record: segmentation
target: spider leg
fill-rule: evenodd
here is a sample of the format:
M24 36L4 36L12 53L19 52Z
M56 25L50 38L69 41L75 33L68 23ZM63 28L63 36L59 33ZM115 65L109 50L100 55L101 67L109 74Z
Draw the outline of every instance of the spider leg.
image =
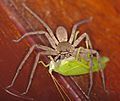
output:
M86 38L86 41L85 41L87 49L89 48L92 49L92 45L89 37L87 33L83 33L73 44L74 48L75 47L85 38Z
M26 37L30 35L40 35L44 34L47 38L53 48L56 49L56 46L54 41L46 31L37 31L33 32L29 32L24 34L23 36L16 40L12 40L15 42L19 42Z
M49 66L49 64L46 65L43 61L39 61L39 57L40 57L40 55L53 55L52 52L48 51L39 52L36 57L35 62L34 62L33 68L30 76L29 83L28 82L27 89L25 90L25 92L23 92L21 95L27 94L26 93L29 91L33 78L35 71L37 67L37 63L42 63L45 67L48 67ZM39 48L39 46L36 47ZM39 62L38 61L39 61Z
M96 54L99 66L101 74L102 82L104 91L108 92L107 91L106 89L105 78L102 66L100 61L100 57L99 53L95 50L92 50L92 53L95 54Z
M29 50L27 54L22 61L17 70L17 72L16 72L14 77L10 85L5 88L9 88L13 86L20 72L23 67L24 64L32 52L35 48L47 50L46 52L41 52L41 54L52 55L57 55L56 51L53 50L53 49L46 46L42 46L42 45L39 46L35 44L35 45L32 46Z
M58 54L58 55L54 57L54 61L58 61L57 60L61 55L62 54Z
M29 90L32 82L35 71L37 67L38 61L39 61L40 53L38 53L35 60L32 71L30 77L29 82L25 91L25 92L22 93L21 95L22 95L26 94Z
M82 47L80 47L75 50L76 52L75 56L77 60L78 58L79 60L80 52L82 52L88 54L90 54L90 58L89 59L90 63L89 64L90 70L89 74L90 76L90 80L89 78L90 82L88 92L88 97L90 94L92 89L93 83L93 54L91 49L89 50L90 49L85 49Z
M50 47L41 45L40 45L36 48L39 48L46 51L49 51L51 55L57 55L58 53L58 52Z
M96 52L98 61L101 74L103 87L105 92L106 90L107 92L106 88L105 83L105 78L102 66L100 62L100 55L97 53Z
M46 28L50 35L53 39L56 45L58 45L59 42L58 41L55 37L52 30L51 29L42 19L29 8L23 3L23 7L30 13L32 14L30 15L32 15L41 23L42 23L45 28Z
M84 50L88 52L91 51L90 55L91 54L90 61L92 62L91 60L93 59L91 59L93 57L93 54L96 54L97 57L98 63L99 64L100 72L101 72L102 84L103 84L103 88L106 93L108 91L106 90L106 86L105 86L105 76L104 75L103 69L100 61L100 56L99 53L96 50L93 50L91 49L91 50L87 49ZM90 72L90 85L92 85L93 82L92 82L92 73ZM90 93L92 91L90 89L92 89L92 86L89 88L88 96ZM93 63L91 63L91 66ZM91 70L90 70L91 71Z
M71 43L72 45L72 43L74 39L74 38L77 28L78 27L83 24L90 22L93 18L94 17L90 17L90 18L82 20L77 23L73 26L71 36L70 35L69 43Z
M14 76L12 81L10 85L6 87L7 89L13 86L20 72L23 67L24 64L32 52L36 46L37 45L33 45L29 50L27 54L22 61L18 68L16 74L15 72L15 76Z
M91 50L90 51L90 62L89 67L90 65L90 71L89 76L90 74L90 83L88 91L88 97L90 95L93 85L93 59L92 61L93 57Z
M29 83L28 83L26 91L21 94L22 95L26 94L29 91L33 79L34 74L37 67L37 63L42 63L43 66L48 67L49 66L49 64L46 65L43 61L39 61L40 54L43 54L43 55L56 55L53 53L49 51L43 51L43 52L40 52L37 55L35 60L33 68L30 76ZM41 48L40 46L37 46L37 48ZM45 46L44 46L45 47ZM48 48L48 47L47 47ZM50 58L51 58L51 57ZM39 61L39 62L38 61Z

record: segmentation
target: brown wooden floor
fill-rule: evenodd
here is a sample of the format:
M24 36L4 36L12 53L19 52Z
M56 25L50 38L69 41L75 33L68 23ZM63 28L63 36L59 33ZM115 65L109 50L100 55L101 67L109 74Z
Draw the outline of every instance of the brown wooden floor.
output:
M87 18L91 16L93 17L93 21L88 24L83 25L79 29L81 33L87 32L91 39L94 49L99 50L101 55L110 57L110 61L107 65L105 72L106 80L106 84L109 94L104 93L101 84L101 80L99 74L95 74L94 79L94 86L90 98L93 101L120 101L120 68L119 64L120 60L120 1L118 0L104 0L65 0L26 0L26 5L30 8L36 13L52 28L54 32L58 25L62 25L66 27L70 33L72 26L78 21L82 19ZM15 44L12 40L17 38L26 32L43 29L42 25L38 23L38 21L34 19L31 15L24 11L23 7L21 5L24 0L13 0L12 6L10 0L0 0L0 85L6 87L10 83L18 65L19 65L24 56L31 45L38 42L42 44L48 45L48 42L43 40L40 41L37 37L27 38L29 39L24 40L18 44ZM47 69L40 65L36 72L32 86L28 94L28 96L33 98L37 101L63 101L48 73ZM30 71L32 67L33 61L34 63L35 54L32 54L21 73L13 89L23 92L26 86ZM75 77L74 79L79 85L83 91L87 92L87 87L89 83L87 74L86 76ZM6 93L1 86L0 91L0 101L23 101L22 99L14 97Z

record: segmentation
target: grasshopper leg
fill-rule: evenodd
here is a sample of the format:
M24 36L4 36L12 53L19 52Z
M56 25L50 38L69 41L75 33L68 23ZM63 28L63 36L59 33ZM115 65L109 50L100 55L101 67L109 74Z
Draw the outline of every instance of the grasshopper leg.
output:
M48 67L49 65L50 64L46 64L42 61L37 62L40 63L45 67Z

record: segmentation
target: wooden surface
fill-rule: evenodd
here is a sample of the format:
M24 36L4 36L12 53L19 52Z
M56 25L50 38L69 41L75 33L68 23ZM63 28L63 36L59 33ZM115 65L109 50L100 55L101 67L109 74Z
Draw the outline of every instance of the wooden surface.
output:
M58 0L60 1L54 0L26 0L25 4L41 17L41 18L53 29L54 33L57 26L62 25L66 27L68 31L70 37L70 32L73 25L74 24L82 19L87 18L91 16L93 17L93 21L80 27L79 29L81 33L87 32L91 39L94 49L99 50L100 54L109 57L110 61L107 66L105 70L106 82L107 90L110 92L107 94L102 90L100 75L98 74L94 74L94 84L92 92L89 98L93 101L120 101L120 72L119 74L120 68L119 63L120 59L119 55L120 51L120 31L119 33L120 25L120 7L119 9L120 4L119 0L109 0L109 2L106 0L91 0L93 1L85 0L75 0L77 1L71 0ZM41 39L40 41L38 37L30 37L23 41L18 44L13 43L12 40L17 38L26 32L44 29L41 24L25 11L21 5L24 0L14 0L13 2L9 2L13 0L0 0L0 58L0 83L4 88L10 83L18 65L19 65L24 56L31 45L35 43L40 43L45 45L49 45L47 41ZM40 101L42 98L42 101L63 101L48 73L47 69L40 65L36 72L32 86L29 92L28 96L33 97L36 101ZM35 54L32 54L21 73L14 87L13 88L17 90L22 92L25 88L27 83L29 74L32 67L33 61L34 63ZM88 79L89 75L84 75L86 76L74 77L74 81L78 84L83 91L87 93L89 83ZM23 100L12 96L8 94L0 87L0 100L7 101L21 101ZM70 92L67 92L69 96ZM73 101L74 97L71 97Z

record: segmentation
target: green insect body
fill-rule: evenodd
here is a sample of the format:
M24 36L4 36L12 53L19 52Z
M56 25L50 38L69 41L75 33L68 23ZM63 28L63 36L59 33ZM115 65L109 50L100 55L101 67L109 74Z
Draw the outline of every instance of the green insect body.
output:
M86 74L90 72L89 62L84 59L82 59L79 61L74 58L75 57L69 57L71 58L64 59L60 61L60 60L56 62L55 62L53 65L51 61L50 66L50 68L54 70L52 71L54 71L65 76L72 76L77 75ZM99 65L99 64L96 57L93 57L93 72L98 72L100 70ZM105 57L101 57L100 61L102 66L102 69L104 69L106 65L106 64L109 60L109 58Z

